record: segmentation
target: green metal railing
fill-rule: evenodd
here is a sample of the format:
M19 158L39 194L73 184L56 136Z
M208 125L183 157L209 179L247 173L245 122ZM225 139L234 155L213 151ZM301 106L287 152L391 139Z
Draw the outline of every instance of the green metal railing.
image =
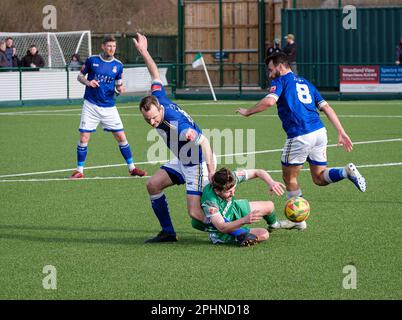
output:
M211 77L212 83L215 88L231 89L232 92L236 91L239 95L243 94L245 89L252 87L265 89L270 85L266 73L265 65L256 63L217 63L215 64L207 64L207 68ZM298 63L298 74L307 79L319 89L322 90L339 91L340 65L361 65L361 63ZM167 68L166 78L172 95L176 96L177 90L191 87L208 88L208 84L202 68L198 69L193 69L190 64L158 64L158 68ZM24 74L34 72L32 68L23 68L0 68L0 78L7 72L19 72L19 101L22 103L24 99L23 84L23 80ZM66 100L70 100L71 90L70 85L71 71L67 66L63 68L40 68L43 69L57 69L65 72L66 86ZM187 79L187 72L199 72L198 82L194 82L194 77ZM125 68L145 67L145 64L126 64ZM393 65L392 63L374 62L363 65ZM182 81L179 81L181 72L183 72L183 76ZM2 92L0 88L0 94L7 94L6 92Z

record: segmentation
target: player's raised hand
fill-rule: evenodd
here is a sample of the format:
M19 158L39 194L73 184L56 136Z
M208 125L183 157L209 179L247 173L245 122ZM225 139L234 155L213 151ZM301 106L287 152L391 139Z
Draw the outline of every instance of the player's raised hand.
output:
M275 181L270 185L269 192L270 194L274 194L278 196L282 196L284 193L286 189L285 185L279 182Z
M248 114L248 109L244 108L238 108L236 111L236 113L238 113L243 116L246 116L247 118Z
M247 224L251 224L260 221L262 218L261 212L258 210L252 210L248 215L244 217L244 223Z
M138 51L147 50L148 47L147 38L143 35L137 32L133 39L134 46L135 46Z
M338 141L337 146L342 145L345 150L345 151L349 152L352 151L353 147L353 144L350 138L345 132L342 132L338 134Z
M94 80L89 81L88 86L93 87L91 88L96 88L100 86L99 83L99 81L92 79Z

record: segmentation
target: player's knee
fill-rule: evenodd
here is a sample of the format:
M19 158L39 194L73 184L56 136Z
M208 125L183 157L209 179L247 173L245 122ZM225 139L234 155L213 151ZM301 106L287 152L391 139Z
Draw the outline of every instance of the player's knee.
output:
M271 214L274 210L275 207L273 202L271 201L265 201L264 204L264 208L263 206L264 210L263 213L267 215Z
M192 218L197 220L201 222L204 221L204 217L203 213L199 210L189 209L188 212L189 216Z
M282 176L283 180L286 185L289 184L290 180L290 177L284 174Z
M80 135L79 143L82 144L88 144L90 137L86 135L82 135L81 137Z
M151 177L151 178L148 179L146 183L146 187L149 194L156 194L161 192L161 191L156 180Z
M128 143L127 140L126 136L124 132L125 131L119 131L114 133L114 136L118 143L122 143L124 142Z
M323 175L319 175L315 174L316 175L312 175L312 177L313 183L319 186L323 186L327 185L326 181L324 180Z
M292 175L283 174L283 180L284 182L287 186L291 184L297 184L297 180L296 177L290 176Z
M269 236L269 232L266 230L262 230L258 235L258 240L260 241L264 241L268 240Z
M267 210L268 213L272 213L274 211L275 207L274 203L272 201L268 201L266 206Z

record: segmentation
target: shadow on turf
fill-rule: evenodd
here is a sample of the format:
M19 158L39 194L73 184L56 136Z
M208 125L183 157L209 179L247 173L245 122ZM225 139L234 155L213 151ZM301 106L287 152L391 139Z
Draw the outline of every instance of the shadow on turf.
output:
M103 232L130 233L135 233L139 232L143 233L154 232L149 230L127 229L123 229L103 228L93 228L85 227L87 228L79 227L55 226L43 226L21 225L0 225L0 229L8 229L23 230L46 231L57 231L80 232L95 232L99 233ZM192 235L194 234L198 234L198 232L180 232L180 234L188 234Z
M0 234L0 239L9 239L27 241L52 242L57 243L73 243L96 244L130 245L137 245L139 244L144 245L144 241L148 238L156 235L158 231L144 230L116 229L105 228L103 229L79 228L67 227L59 227L55 226L51 227L15 225L0 225L0 229L12 230L35 231L51 231L74 232L96 232L100 233L105 232L117 232L144 233L149 235L143 236L133 236L122 238L113 237L103 238L77 238L65 237L43 236L20 234ZM205 232L205 237L201 238L202 234L201 232L181 232L178 234L179 238L179 242L172 244L173 243L161 244L164 245L178 245L182 246L205 245L211 245ZM188 237L182 237L183 234L188 235Z

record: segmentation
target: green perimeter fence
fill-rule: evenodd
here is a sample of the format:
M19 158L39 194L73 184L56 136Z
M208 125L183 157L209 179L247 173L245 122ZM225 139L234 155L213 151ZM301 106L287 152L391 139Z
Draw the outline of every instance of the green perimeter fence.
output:
M66 68L43 68L39 69L25 68L2 68L0 74L0 105L6 105L16 101L20 104L33 100L65 100L70 101L82 99L82 86L76 79L78 71ZM252 88L262 93L269 85L264 64L248 63L226 63L222 65L218 63L206 65L211 78L212 84L216 91L228 89L234 94L233 98L240 98ZM203 68L195 69L189 64L165 63L167 64L158 64L158 68L165 68L169 91L173 97L183 97L179 94L184 92L188 95L196 92L194 88L209 88ZM298 69L299 75L307 79L322 91L327 91L337 93L339 89L339 65L361 65L357 63L298 63ZM148 89L135 92L128 92L118 99L122 100L135 97L141 97ZM140 67L145 68L145 64L126 64L124 69L136 68ZM229 73L230 77L225 77L222 85L220 72ZM402 93L397 93L392 96L401 99ZM198 82L194 82L194 72L197 72ZM378 62L364 65L383 65ZM177 79L183 79L180 83Z

